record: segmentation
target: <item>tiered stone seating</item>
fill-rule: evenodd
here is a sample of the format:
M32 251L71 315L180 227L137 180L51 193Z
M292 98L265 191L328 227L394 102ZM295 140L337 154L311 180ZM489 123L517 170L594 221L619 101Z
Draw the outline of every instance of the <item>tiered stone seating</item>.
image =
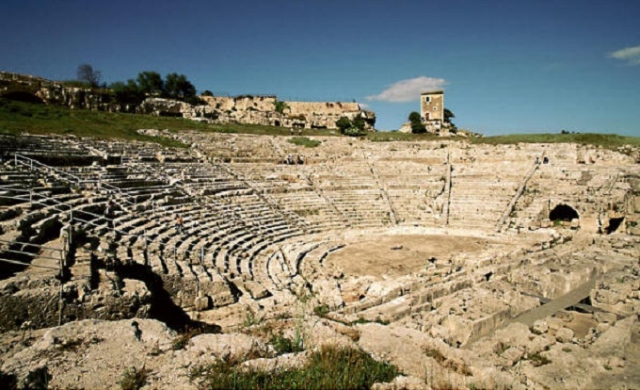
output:
M372 173L369 165L362 159L353 159L349 160L342 160L339 164L331 165L325 170L318 170L315 174L310 168L309 176L321 193L346 219L351 226L358 227L379 227L391 224L391 211L390 206L384 199L381 187Z
M426 226L443 226L446 222L442 215L442 200L447 197L444 193L445 181L445 166L442 161L436 164L428 164L417 161L408 161L401 158L397 160L379 160L375 166L381 178L386 185L388 195L400 224Z
M449 226L453 227L482 229L491 228L496 224L516 193L518 188L535 162L535 157L524 160L520 154L508 155L504 150L493 147L477 148L472 151L458 150L449 157L452 165L451 186L451 193L449 203Z

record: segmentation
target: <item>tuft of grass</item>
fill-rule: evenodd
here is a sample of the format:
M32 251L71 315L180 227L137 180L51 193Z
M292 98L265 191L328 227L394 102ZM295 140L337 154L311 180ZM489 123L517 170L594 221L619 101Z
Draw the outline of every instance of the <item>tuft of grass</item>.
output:
M294 137L290 139L289 138L288 142L296 145L303 146L309 148L318 147L321 143L321 141L309 139L308 137Z
M198 335L205 333L205 329L202 327L187 327L184 332L173 339L172 344L172 349L177 350L184 349L192 338Z
M149 374L149 370L143 368L139 370L134 367L130 367L125 370L120 379L119 384L122 390L138 390L146 384L147 378Z
M538 367L543 365L550 364L551 360L544 356L539 353L535 353L537 354L532 354L528 356L527 360L531 361L534 367Z
M387 363L378 362L361 350L343 348L332 346L325 346L321 350L311 354L306 365L300 368L270 372L266 371L241 367L240 362L228 359L221 360L211 365L195 367L190 373L190 380L199 382L201 388L208 389L283 389L287 388L314 389L333 389L338 388L351 389L370 388L375 382L389 382L400 373L397 368Z
M319 317L325 317L330 311L330 309L328 305L324 304L314 307L313 311L315 315L316 315Z

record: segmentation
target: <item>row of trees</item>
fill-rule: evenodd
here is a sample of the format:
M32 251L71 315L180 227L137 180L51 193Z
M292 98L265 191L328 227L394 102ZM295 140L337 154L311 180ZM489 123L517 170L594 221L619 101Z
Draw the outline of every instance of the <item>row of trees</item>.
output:
M136 79L130 79L125 82L119 81L113 83L107 86L106 84L100 84L101 78L101 72L93 69L92 65L86 64L81 64L77 70L77 79L88 84L92 88L100 87L109 89L113 92L115 100L120 104L124 106L134 106L138 105L148 96L176 99L195 104L200 103L200 99L196 96L196 88L183 74L171 73L167 74L164 79L158 72L152 71L146 71L139 73Z

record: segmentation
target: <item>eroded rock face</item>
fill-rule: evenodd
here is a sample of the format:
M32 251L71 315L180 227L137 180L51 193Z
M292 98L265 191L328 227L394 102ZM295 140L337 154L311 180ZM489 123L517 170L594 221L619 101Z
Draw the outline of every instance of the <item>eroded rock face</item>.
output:
M20 100L25 100L45 102L51 104L65 106L74 109L84 109L104 111L120 111L122 108L114 102L112 97L109 93L73 87L67 87L60 83L33 76L17 74L6 72L0 72L0 96L5 96L14 98Z
M97 289L91 289L86 282L78 282L66 283L60 293L60 282L54 278L37 280L38 287L34 287L36 280L26 280L22 283L18 283L14 280L3 281L0 285L0 327L4 330L35 329L55 326L59 324L80 319L91 318L109 320L138 317L143 318L147 317L151 306L152 297L144 283L136 280L124 279L120 289L111 283L101 283Z

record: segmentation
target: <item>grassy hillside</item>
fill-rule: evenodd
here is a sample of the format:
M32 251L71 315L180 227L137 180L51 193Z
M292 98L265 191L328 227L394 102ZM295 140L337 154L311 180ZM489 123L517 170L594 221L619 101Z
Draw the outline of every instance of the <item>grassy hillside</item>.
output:
M13 101L0 98L0 133L18 134L27 132L33 134L69 134L107 139L111 138L154 141L167 146L186 146L179 142L167 138L146 136L136 133L137 129L166 129L170 131L191 130L218 132L290 136L290 130L284 127L238 124L213 125L181 118L159 117L148 115L103 112L84 110L72 110L64 107ZM640 146L640 137L628 137L611 134L516 134L478 138L472 137L465 139L472 143L487 144L546 143L574 143L600 145L609 148L616 148L623 145ZM376 132L367 134L364 138L374 142L403 141L464 140L460 138L444 138L429 134L406 134L398 132ZM304 130L303 135L325 136L339 135L338 130Z
M171 131L188 130L210 131L215 132L281 135L291 135L288 128L268 126L235 124L215 125L197 122L187 119L123 113L114 113L83 110L72 110L64 107L20 102L0 99L0 133L18 134L22 133L41 134L57 134L85 136L107 139L114 138L123 139L155 141L167 146L182 146L179 142L166 138L145 136L137 133L137 129L166 129ZM331 135L329 130L313 130L313 135Z
M518 134L476 138L471 139L471 143L482 144L491 144L495 145L500 144L533 143L572 143L596 145L608 148L615 148L626 145L640 146L640 137L636 137L622 136L614 134L593 134L595 133L573 134Z

